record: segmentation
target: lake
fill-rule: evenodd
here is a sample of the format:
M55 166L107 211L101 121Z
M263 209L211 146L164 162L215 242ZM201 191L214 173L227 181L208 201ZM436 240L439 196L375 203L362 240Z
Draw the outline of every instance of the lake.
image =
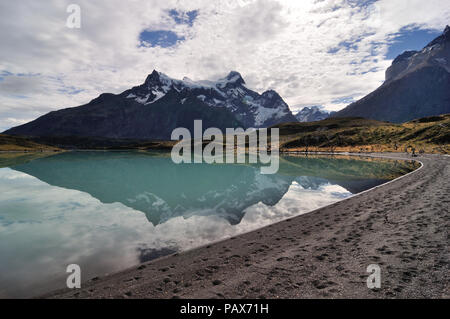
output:
M261 175L258 164L174 164L168 154L145 152L68 152L53 154L0 154L0 298L28 297L65 287L67 275L66 267L71 264L81 265L82 281L118 271L172 253L186 250L240 234L289 218L303 214L339 201L405 174L416 168L416 163L404 161L344 156L281 156L279 173L272 175Z

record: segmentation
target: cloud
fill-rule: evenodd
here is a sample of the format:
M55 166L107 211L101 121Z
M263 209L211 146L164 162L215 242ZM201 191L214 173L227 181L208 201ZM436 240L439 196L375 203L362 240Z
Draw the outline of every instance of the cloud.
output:
M51 0L43 2L25 0L18 2L0 4L0 35L2 42L0 57L0 128L5 128L12 123L6 123L5 118L27 119L39 116L51 110L84 104L104 92L117 93L143 82L147 74L156 69L176 78L187 76L195 80L218 78L234 69L243 75L249 87L261 92L273 88L292 106L323 105L330 109L343 108L345 104L332 102L347 97L360 98L378 87L384 79L384 73L391 61L385 58L390 44L401 29L408 28L442 30L450 19L450 10L446 0L412 1L401 0L397 1L304 0L300 1L250 0L207 0L179 1L173 0L131 1L107 0L100 1L78 0L81 10L81 29L68 29L65 24L68 14L65 8L74 1ZM151 31L163 30L173 32L181 40L170 46L140 46L140 36L144 30ZM19 73L40 75L18 79ZM187 12L195 12L195 18L189 16ZM5 71L14 75L4 76Z
M34 76L20 76L15 75L11 76L8 76L4 78L0 86L0 94L17 96L21 95L34 94L41 92L44 88L42 81L38 77Z
M171 9L169 12L170 17L178 24L186 24L192 27L193 24L198 14L198 10L187 11L189 12L183 11L179 11L175 9Z

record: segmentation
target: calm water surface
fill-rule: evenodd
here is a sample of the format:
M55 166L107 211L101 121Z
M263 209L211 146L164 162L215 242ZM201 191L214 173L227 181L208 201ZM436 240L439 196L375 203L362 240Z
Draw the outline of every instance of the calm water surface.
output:
M281 157L278 175L261 175L259 165L243 164L174 164L167 154L130 152L71 152L53 155L22 155L0 154L0 297L30 297L65 286L67 265L75 263L81 266L83 280L113 272L171 253L188 249L259 228L284 219L302 214L338 201L397 177L415 168L411 162L343 157Z

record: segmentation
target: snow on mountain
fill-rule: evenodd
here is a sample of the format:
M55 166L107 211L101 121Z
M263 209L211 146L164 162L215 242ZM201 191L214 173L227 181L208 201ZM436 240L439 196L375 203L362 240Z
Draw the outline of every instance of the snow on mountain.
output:
M174 93L178 95L179 103L184 104L188 100L194 97L198 100L212 107L225 107L235 116L237 120L247 127L253 127L257 128L270 126L282 122L289 122L296 121L289 108L289 107L275 91L270 90L260 94L251 90L246 87L245 82L241 75L235 71L230 72L226 77L213 81L204 80L202 81L194 81L186 77L181 80L173 79L163 73L154 70L147 78L144 84L133 88L122 93L126 98L131 99L143 105L150 105L159 100L170 93Z
M331 113L323 110L318 106L314 106L310 107L306 107L304 108L295 115L296 119L300 122L309 122L320 121L325 119L331 116L333 112Z

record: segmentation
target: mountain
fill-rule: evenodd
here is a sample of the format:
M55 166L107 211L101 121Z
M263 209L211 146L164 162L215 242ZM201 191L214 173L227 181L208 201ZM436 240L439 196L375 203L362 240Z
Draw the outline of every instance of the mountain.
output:
M321 110L320 107L316 106L311 106L313 107L306 107L299 111L295 116L298 122L311 122L320 121L326 119L335 113L336 112L329 112Z
M386 80L382 86L362 99L350 105L341 111L334 115L334 117L361 117L397 123L401 123L424 117L450 113L450 27L447 26L442 35L431 42L421 51L407 51L396 58L386 72Z
M296 121L288 106L278 94L272 90L259 94L247 88L244 80L238 72L230 72L227 76L216 81L193 81L187 78L180 80L173 79L160 72L154 71L146 78L144 83L117 95L108 93L101 95L87 104L77 107L51 112L29 123L7 130L4 134L13 135L58 137L88 137L146 139L170 139L172 131L178 127L186 127L192 132L194 120L203 119L203 128L216 127L222 130L235 127L252 128L268 127L279 123Z

